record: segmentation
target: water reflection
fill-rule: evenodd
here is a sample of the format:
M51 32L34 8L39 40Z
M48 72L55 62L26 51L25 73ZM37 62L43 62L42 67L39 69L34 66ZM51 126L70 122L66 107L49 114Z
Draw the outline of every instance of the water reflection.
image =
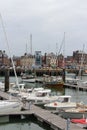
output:
M49 130L49 128L48 127L43 125L42 123L38 122L37 121L35 118L30 119L32 118L20 119L15 118L17 119L13 118L15 119L11 118L9 123L3 123L1 124L0 122L0 130Z

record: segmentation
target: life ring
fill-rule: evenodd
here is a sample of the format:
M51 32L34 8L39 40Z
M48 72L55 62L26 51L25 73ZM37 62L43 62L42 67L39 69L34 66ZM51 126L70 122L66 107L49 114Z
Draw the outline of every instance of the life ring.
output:
M54 102L54 106L57 106L57 104L58 103Z

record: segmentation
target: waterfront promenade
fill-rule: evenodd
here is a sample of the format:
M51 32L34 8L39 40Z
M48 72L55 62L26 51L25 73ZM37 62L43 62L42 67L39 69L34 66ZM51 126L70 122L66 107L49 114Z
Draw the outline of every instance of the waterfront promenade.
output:
M67 120L64 119L57 115L52 113L52 112L41 108L32 104L30 108L29 105L29 104L27 101L26 104L24 108L26 110L15 111L17 112L13 111L15 112L1 113L0 114L2 116L6 116L4 115L8 116L6 115L11 116L15 116L13 117L18 116L21 118L21 116L26 116L24 117L28 116L33 115L37 120L46 125L49 125L49 127L55 130L67 130ZM83 129L76 125L72 123L70 123L70 130L83 130ZM9 97L7 93L3 92L0 91L0 97L4 98L3 97L6 99L6 98L8 99Z

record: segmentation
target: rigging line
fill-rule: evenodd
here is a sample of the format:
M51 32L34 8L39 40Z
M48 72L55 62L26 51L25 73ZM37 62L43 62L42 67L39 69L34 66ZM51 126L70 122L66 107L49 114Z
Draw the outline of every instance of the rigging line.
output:
M64 36L59 49L58 55L59 55L63 46L65 39L65 33L64 31Z
M3 21L1 14L0 13L0 17L3 30L5 38L7 45L10 56L13 67L14 72L16 79L16 84L19 88L18 80L16 72L15 67L12 56L11 55L10 48L9 47L8 40L6 32Z

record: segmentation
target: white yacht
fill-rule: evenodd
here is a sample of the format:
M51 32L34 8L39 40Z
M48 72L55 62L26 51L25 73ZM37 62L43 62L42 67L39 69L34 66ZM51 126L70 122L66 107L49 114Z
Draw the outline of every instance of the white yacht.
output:
M62 95L57 97L59 98L57 100L50 103L48 103L44 105L46 109L50 109L54 110L63 109L76 107L76 102L72 102L70 101L71 97L70 95L64 95L62 96Z
M41 89L43 90L38 90L33 92L30 94L29 95L26 99L29 101L33 102L35 104L43 104L51 102L58 99L58 96L56 95L52 95L51 90L52 89Z
M20 101L8 100L0 100L0 113L5 113L15 111L21 110L22 106L21 102Z

